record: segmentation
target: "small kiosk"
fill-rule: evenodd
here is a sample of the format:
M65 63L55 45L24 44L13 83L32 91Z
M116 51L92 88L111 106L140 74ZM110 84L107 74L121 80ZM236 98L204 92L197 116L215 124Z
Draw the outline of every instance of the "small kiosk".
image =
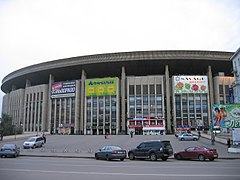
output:
M166 129L165 125L165 121L166 120L155 117L148 117L144 118L138 118L128 119L127 123L128 129L128 134L130 134L130 132L133 132L133 134L140 135L161 135L165 134Z

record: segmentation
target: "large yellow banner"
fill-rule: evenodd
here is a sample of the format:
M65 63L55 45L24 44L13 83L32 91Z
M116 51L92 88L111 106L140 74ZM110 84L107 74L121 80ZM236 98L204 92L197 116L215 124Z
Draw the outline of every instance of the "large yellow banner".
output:
M85 81L86 85L86 96L107 96L116 95L117 83L117 78L101 78L99 79L90 79Z

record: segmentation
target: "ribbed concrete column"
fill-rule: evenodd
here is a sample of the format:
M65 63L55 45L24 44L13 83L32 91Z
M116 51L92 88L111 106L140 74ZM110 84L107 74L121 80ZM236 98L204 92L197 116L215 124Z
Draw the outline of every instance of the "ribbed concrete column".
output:
M48 131L47 114L49 113L47 109L49 106L48 107L49 103L51 107L51 103L47 100L50 99L50 95L49 93L45 93L46 91L48 92L47 90L45 91L44 89L43 98L43 103L42 108L43 106L42 113L42 130L43 132ZM40 121L40 118L39 119Z
M165 77L166 85L165 83L166 87L166 109L167 113L166 111L167 115L166 113L167 117L166 115L167 119L166 119L167 121L167 132L172 133L171 126L171 116L170 111L171 113L170 108L170 89L169 78L169 74L168 65L166 65L165 68Z
M47 115L48 119L47 117L48 121L48 127L46 127L47 130L50 134L51 132L51 124L52 118L51 120L52 105L52 100L50 96L51 92L51 86L54 81L54 77L51 73L49 76L49 86L48 84L49 89L48 104L48 110Z
M31 84L30 80L27 79L26 82L25 88L26 86L26 88L31 86Z
M214 96L213 83L213 79L212 75L211 66L208 66L208 75L207 73L208 77L208 83L209 87L208 102L209 102L208 105L208 111L209 123L211 119L212 119L211 110L212 105L214 102Z
M76 90L75 94L76 92L75 101L75 124L74 133L76 134L80 134L80 116L79 118L80 112L80 93L82 89L80 87L80 82L78 79L76 82Z
M125 67L122 67L121 78L121 119L122 125L121 123L122 128L122 132L126 133L126 116L125 112L126 114L125 99L125 91L126 87L125 89L126 80Z
M80 133L83 134L84 130L84 114L85 108L84 110L85 98L85 86L86 74L84 70L82 70L81 83L81 92L80 90L81 94L80 92L81 97L80 100L81 98L80 109Z

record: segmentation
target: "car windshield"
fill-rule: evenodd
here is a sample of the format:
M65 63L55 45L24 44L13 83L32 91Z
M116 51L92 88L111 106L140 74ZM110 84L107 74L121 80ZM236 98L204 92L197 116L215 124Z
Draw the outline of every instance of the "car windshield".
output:
M116 146L111 146L111 149L114 150L121 150L121 148Z
M168 148L171 149L172 147L170 143L170 142L165 141L167 142L163 142L164 148Z
M35 138L33 137L31 137L27 139L27 142L34 142L35 140Z
M15 146L10 144L7 144L3 145L2 149L6 149L4 150L9 149L13 149L14 147Z
M208 148L203 146L203 147L200 148L203 150L209 151L208 150L210 149Z

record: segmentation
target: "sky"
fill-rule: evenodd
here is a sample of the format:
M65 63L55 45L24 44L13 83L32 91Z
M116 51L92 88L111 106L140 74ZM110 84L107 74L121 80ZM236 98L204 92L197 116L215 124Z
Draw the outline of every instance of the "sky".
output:
M228 51L235 52L240 46L240 0L0 0L0 80L10 73L27 66L53 60L78 56L105 53L156 50L199 50ZM2 98L4 94L1 90L0 95L0 114L2 109Z

